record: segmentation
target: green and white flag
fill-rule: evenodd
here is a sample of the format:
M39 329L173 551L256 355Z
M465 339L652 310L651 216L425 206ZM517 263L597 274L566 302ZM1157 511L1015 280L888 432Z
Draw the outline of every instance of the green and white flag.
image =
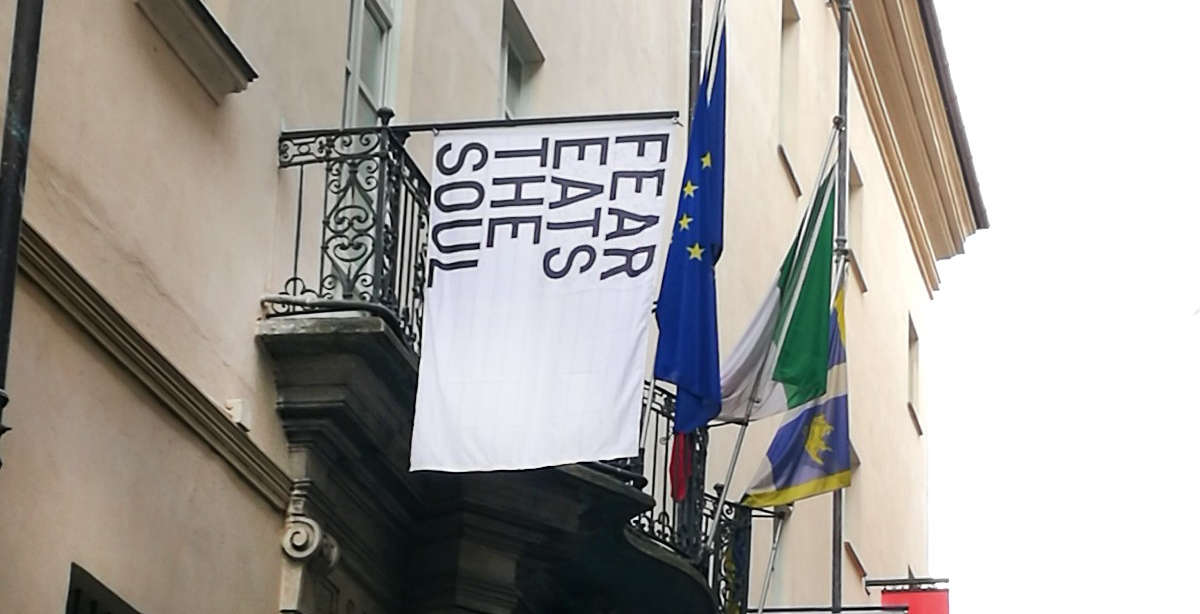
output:
M814 206L785 258L778 275L743 336L722 365L722 407L718 420L739 420L747 418L747 406L750 402L749 419L754 420L780 413L825 393L828 367L829 321L832 275L834 202L835 192L831 175L826 175L814 200Z

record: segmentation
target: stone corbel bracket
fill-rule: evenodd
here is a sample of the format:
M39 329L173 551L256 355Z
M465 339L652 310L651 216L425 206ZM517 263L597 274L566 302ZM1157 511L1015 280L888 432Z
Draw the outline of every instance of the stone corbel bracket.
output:
M299 479L294 481L288 505L281 545L284 555L280 594L280 611L284 613L306 614L315 612L316 585L335 567L340 557L340 550L337 540L322 529L319 523L308 515L306 509L311 480Z

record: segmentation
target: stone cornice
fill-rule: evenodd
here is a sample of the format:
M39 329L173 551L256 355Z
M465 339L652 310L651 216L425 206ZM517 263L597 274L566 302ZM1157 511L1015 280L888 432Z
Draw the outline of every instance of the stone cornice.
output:
M286 508L292 483L287 474L235 425L225 417L224 412L183 374L142 335L94 288L27 222L23 222L20 235L18 264L22 273L50 296L74 321L142 383L173 413L220 456L273 507L281 511Z
M852 14L850 33L850 60L856 83L892 186L917 264L920 271L927 291L931 295L940 283L932 247L917 205L917 195L912 183L888 109L883 103L884 97L872 58L866 51L867 47L863 37L863 29L856 9Z
M851 63L857 86L885 166L927 291L932 295L940 283L935 261L962 253L965 239L976 231L979 213L972 197L973 173L963 167L951 110L946 102L938 69L919 5L911 0L880 0L855 4L851 26Z

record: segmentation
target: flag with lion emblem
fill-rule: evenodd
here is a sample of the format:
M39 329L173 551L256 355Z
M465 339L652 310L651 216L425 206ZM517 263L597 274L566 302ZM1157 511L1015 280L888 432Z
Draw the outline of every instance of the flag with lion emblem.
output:
M829 318L828 369L824 394L787 412L767 452L767 456L741 503L755 507L776 506L849 486L852 469L848 417L848 398L844 333L843 292L839 284Z

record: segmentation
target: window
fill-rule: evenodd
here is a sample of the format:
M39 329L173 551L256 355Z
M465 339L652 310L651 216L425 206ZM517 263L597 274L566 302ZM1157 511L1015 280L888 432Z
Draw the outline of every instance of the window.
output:
M919 338L910 314L908 321L908 400L907 407L910 417L919 436L924 434L918 411L920 395L919 346Z
M799 107L798 95L799 81L799 16L794 0L782 0L782 11L780 31L778 97L777 108L778 154L786 176L796 196L801 196L801 185L792 162L791 153L797 151L796 141L798 129L797 118Z
M392 25L391 0L349 0L349 29L347 39L343 118L343 125L348 127L371 126L378 122L376 111L384 105L389 65L388 41Z
M504 0L500 57L499 110L503 117L509 119L516 117L524 111L527 104L527 85L545 58L540 49L533 34L514 0Z
M88 572L76 564L72 564L71 569L65 614L139 614L135 609L119 597Z
M861 293L867 293L867 288L862 259L865 235L864 228L864 199L863 182L853 152L848 152L849 160L849 171L848 176L849 192L847 202L847 233L850 269Z
M848 540L844 540L843 544L846 557L853 568L861 583L868 577L868 573L863 562L852 543Z
M513 47L507 32L505 31L502 42L502 63L504 79L503 84L503 106L502 111L505 118L510 119L516 116L521 107L521 103L526 71L524 63Z
M778 125L780 144L789 149L793 149L793 140L796 136L797 125L795 120L799 109L798 95L799 91L799 16L794 0L782 0L782 11L780 29L778 104Z

